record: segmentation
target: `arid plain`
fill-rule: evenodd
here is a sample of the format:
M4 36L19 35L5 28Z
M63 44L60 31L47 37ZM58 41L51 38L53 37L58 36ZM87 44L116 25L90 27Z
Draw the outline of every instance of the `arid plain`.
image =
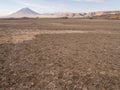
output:
M0 90L120 90L120 20L84 19L14 19L6 20L0 20Z

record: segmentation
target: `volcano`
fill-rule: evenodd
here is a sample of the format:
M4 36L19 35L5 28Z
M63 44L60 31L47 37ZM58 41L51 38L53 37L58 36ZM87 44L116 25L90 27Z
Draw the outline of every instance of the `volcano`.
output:
M23 8L18 11L8 16L8 17L19 18L25 17L32 18L39 17L40 14L28 8Z

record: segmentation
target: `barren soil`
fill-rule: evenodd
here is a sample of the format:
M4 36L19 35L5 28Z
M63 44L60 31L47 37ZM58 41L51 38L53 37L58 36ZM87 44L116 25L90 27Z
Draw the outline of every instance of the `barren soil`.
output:
M120 20L103 20L73 19L22 19L20 20L0 20L0 90L120 90Z

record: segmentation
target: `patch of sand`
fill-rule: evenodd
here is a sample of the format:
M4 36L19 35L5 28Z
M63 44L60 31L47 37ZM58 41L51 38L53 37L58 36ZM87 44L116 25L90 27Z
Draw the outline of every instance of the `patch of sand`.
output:
M85 34L90 33L94 33L109 34L118 34L116 33L115 33L107 31L79 31L81 30L77 31L79 30L74 31L72 30L59 31L51 30L53 31L49 30L51 31L47 30L42 30L38 31L40 30L32 31L28 30L30 31L25 31L15 32L9 35L4 35L0 37L0 44L3 43L14 43L14 44L18 43L22 43L23 41L30 40L34 39L36 35L43 34L64 34L79 33L87 33Z

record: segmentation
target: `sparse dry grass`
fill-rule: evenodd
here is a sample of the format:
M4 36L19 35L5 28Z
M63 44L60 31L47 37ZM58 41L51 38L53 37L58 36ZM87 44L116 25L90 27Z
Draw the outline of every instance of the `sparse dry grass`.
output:
M71 19L56 19L42 19L36 20L32 19L30 20L4 20L0 21L0 40L3 40L0 46L0 90L119 90L120 88L120 29L120 21L94 20ZM29 35L35 38L18 43L12 42L18 39L26 39ZM65 33L60 34L61 30L67 32L66 30L81 31L88 33ZM4 41L8 39L8 44ZM61 22L63 24L57 24ZM5 39L2 37L6 37ZM57 35L56 33L57 30Z

